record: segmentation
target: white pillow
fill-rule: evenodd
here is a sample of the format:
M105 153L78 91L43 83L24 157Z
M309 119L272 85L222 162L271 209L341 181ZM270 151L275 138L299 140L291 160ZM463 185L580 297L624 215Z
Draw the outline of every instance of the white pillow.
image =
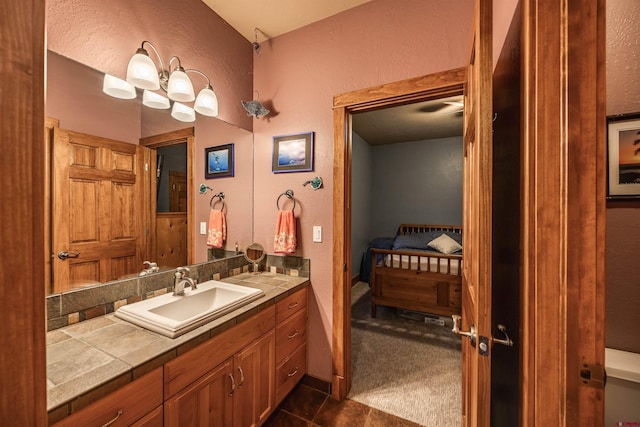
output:
M442 235L428 243L428 247L429 246L441 252L447 254L451 254L462 249L462 246L453 239L445 234Z

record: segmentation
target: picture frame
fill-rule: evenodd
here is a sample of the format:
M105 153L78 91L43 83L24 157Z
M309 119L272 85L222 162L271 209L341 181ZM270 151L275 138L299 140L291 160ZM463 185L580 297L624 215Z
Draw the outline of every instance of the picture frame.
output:
M607 117L607 199L627 199L640 198L640 113Z
M205 179L228 177L234 177L234 143L223 145L205 148Z
M313 171L314 132L305 132L296 134L273 136L273 143L272 169L273 173Z

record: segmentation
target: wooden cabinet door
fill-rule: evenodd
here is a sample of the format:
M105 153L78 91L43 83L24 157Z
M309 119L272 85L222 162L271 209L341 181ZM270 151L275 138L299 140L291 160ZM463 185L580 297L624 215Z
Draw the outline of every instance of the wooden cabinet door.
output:
M230 358L164 403L165 427L200 427L217 426L224 427L233 425L233 405L234 391L237 381L233 376L233 359Z
M272 330L234 356L234 377L236 378L237 386L234 396L234 427L245 427L261 425L274 410L275 402L275 332Z

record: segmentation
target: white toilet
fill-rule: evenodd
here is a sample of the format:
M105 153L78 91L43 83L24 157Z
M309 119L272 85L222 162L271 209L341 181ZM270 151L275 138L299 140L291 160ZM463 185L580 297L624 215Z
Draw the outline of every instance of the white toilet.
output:
M605 348L605 366L607 377L607 381L605 389L605 427L620 426L640 426L640 354Z

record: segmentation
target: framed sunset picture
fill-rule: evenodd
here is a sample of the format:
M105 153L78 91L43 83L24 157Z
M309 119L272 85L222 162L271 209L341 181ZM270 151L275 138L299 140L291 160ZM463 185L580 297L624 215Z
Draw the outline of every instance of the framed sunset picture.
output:
M618 198L640 198L640 114L607 117L608 169L608 176L607 197L611 199Z

